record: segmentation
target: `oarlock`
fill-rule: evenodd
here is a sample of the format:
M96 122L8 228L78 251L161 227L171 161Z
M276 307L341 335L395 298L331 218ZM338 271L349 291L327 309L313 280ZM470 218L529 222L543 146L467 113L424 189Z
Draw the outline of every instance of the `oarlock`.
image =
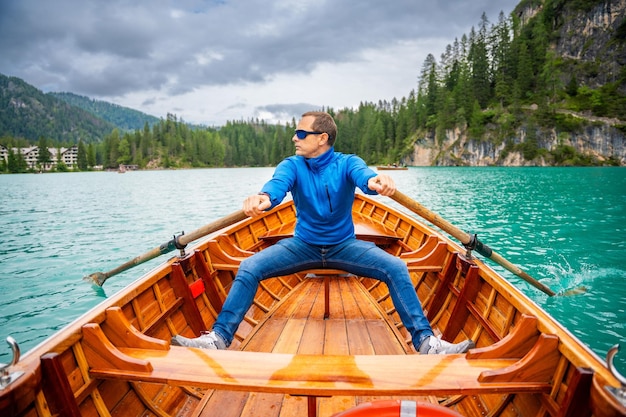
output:
M610 387L606 387L607 391L612 394L615 399L622 404L622 406L626 407L626 379L616 368L613 363L614 358L617 353L619 349L619 345L617 344L611 347L607 353L606 359L608 368L616 379L620 382L622 388Z
M10 336L5 339L9 345L12 349L13 357L11 362L7 364L0 364L0 390L1 390L8 386L17 379L25 373L22 371L18 371L10 372L10 368L14 366L19 362L20 356L20 350L18 345L15 339Z

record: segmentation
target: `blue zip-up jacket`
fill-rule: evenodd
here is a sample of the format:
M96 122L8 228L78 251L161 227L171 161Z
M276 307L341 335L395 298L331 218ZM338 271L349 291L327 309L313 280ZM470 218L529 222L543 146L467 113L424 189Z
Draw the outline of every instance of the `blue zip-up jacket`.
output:
M286 158L277 167L271 180L264 185L261 192L269 195L273 208L283 200L287 192L291 192L297 211L297 221L294 235L308 243L316 245L335 245L355 236L351 212L354 199L355 187L367 194L378 194L367 187L368 180L378 174L370 169L360 157L336 152L332 149L315 158L305 158L297 155Z

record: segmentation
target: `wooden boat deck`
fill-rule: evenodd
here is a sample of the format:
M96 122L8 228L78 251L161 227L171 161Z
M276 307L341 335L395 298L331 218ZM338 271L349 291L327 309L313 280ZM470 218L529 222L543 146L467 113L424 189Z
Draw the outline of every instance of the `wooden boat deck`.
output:
M358 355L356 354L405 354L413 349L396 333L392 332L393 324L386 323L388 316L379 309L378 305L362 285L349 281L357 281L356 277L347 277L333 276L329 281L329 319L324 318L325 295L323 278L306 278L291 295L283 300L257 329L242 345L241 350L283 353Z

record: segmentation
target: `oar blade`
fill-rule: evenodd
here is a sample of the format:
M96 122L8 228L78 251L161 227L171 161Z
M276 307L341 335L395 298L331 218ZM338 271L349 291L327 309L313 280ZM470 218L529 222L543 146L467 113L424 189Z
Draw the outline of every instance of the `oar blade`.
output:
M581 295L587 293L588 289L583 285L580 286L575 288L563 290L556 295L560 296L568 296Z
M83 280L94 284L100 287L102 287L102 286L108 277L104 273L100 272L95 272L82 278Z

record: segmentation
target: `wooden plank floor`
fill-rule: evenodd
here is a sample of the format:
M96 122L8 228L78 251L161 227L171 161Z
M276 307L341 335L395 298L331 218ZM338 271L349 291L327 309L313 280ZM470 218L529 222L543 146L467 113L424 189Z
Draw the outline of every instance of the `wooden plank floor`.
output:
M332 276L330 280L330 317L324 320L324 287L322 278L306 279L268 313L268 317L248 339L239 347L243 350L280 353L373 355L380 354L406 354L412 352L412 348L405 343L373 299L355 277ZM214 416L217 409L220 416L244 416L267 417L307 416L307 398L278 394L208 391L195 415ZM317 399L318 416L324 417L352 407L361 402L374 399L370 397L331 397ZM429 400L422 398L411 398L417 400Z

